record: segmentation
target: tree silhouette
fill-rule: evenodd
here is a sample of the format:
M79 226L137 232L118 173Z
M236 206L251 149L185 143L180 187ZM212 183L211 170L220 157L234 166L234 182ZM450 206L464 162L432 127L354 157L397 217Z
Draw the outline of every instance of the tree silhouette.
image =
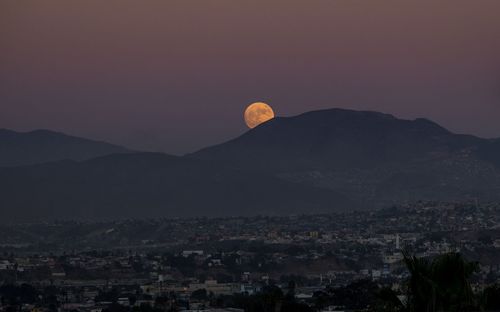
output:
M474 304L474 299L473 294L469 280L473 273L477 271L479 267L478 263L466 261L461 254L453 252L444 254L437 257L431 261L424 258L418 258L415 256L410 256L407 251L403 252L405 264L411 275L408 282L407 301L407 310L413 312L454 311L452 312L470 311Z

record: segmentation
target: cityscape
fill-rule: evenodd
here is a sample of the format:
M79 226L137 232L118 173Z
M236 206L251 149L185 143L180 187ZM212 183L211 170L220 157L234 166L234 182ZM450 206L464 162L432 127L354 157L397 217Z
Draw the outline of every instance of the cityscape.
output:
M209 0L0 0L0 312L500 312L500 0L376 0L282 0L260 1Z
M473 290L478 293L483 292L500 278L500 204L471 202L421 202L397 206L372 212L354 212L319 215L269 216L183 219L139 220L88 222L63 221L51 223L31 223L2 226L0 273L2 279L31 289L28 295L8 300L17 300L23 310L46 308L69 310L101 311L115 305L114 309L138 308L147 309L210 311L245 311L245 298L257 295L272 286L283 296L275 302L286 303L285 297L293 293L293 301L301 311L333 311L367 309L377 304L374 289L388 287L404 301L405 284L409 277L403 259L403 252L410 251L418 257L432 257L451 252L459 252L468 260L479 263L479 268L472 277L471 284ZM350 288L354 291L373 291L372 298L338 298L337 292ZM12 295L5 285L1 292L4 299Z

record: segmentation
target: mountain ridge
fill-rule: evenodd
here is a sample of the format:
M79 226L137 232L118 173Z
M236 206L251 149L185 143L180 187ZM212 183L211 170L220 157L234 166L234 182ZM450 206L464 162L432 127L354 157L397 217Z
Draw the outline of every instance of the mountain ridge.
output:
M303 157L324 153L334 157L344 150L348 143L350 149L354 150L358 149L358 153L373 153L377 144L390 139L394 141L394 145L405 143L409 147L415 143L438 144L431 141L432 137L436 140L442 137L461 136L450 132L436 123L424 118L419 118L412 120L399 119L390 114L368 111L358 111L342 109L328 109L308 112L293 117L279 117L262 124L238 137L229 141L199 150L187 155L195 158L229 160L241 157L237 148L248 147L245 152L250 158L254 158L259 152L259 148L264 149L263 154L280 154L282 159L289 152L293 158L295 153ZM469 140L478 140L479 138L472 136L464 135L463 138ZM410 150L399 157L403 158L411 156ZM354 155L350 155L343 160L352 160ZM402 135L404 130L407 138L397 138ZM418 152L423 147L415 147L414 152ZM367 162L367 159L360 159L359 163ZM427 138L427 143L421 140ZM386 155L378 155L382 158Z
M0 217L7 220L65 218L83 219L161 217L250 215L261 214L294 214L385 207L389 205L418 200L466 200L479 198L483 200L500 200L500 139L484 139L469 135L453 133L433 121L423 118L408 120L377 112L332 109L308 112L292 117L277 117L231 140L180 157L161 153L132 152L122 149L83 159L62 158L23 166L0 168L0 206L9 208L0 213ZM34 133L42 136L52 132L41 130Z
M126 148L101 141L92 140L69 135L59 132L43 129L39 129L26 132L20 132L7 129L0 129L0 167L11 166L20 166L54 161L66 159L80 160L84 160L108 154L131 152Z
M288 181L332 189L368 204L385 205L407 200L462 199L477 197L500 200L496 191L500 186L500 140L485 139L470 135L453 133L433 121L423 118L408 120L377 112L339 109L328 109L309 112L290 117L282 117L266 122L236 138L220 144L202 149L189 155L195 158L229 163L235 168L268 172Z

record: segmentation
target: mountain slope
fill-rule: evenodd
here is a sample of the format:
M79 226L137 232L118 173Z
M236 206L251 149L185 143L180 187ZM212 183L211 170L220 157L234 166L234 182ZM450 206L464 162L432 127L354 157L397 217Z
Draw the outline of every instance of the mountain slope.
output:
M498 140L488 140L466 135L454 134L433 122L425 119L403 120L383 113L338 109L331 109L306 113L293 117L274 119L251 130L234 140L198 151L190 156L201 159L226 162L237 168L270 171L276 176L286 180L304 184L329 188L370 204L383 205L397 201L427 199L460 199L474 197L489 199L499 199L500 179L500 144Z
M401 120L387 114L339 109L308 112L298 116L285 118L276 118L258 127L231 141L201 150L191 155L197 158L229 161L244 166L287 171L290 166L296 166L308 168L371 167L384 163L426 157L433 153L437 155L455 151L478 140L470 136L461 136L453 134L436 124L425 119Z
M66 135L61 133L45 130L37 130L29 132L17 132L0 128L0 166L18 166L34 164L67 159L76 160L83 160L115 153L120 153L129 152L126 148L106 143Z
M202 216L213 216L302 213L307 211L324 212L335 210L358 208L355 204L333 191L300 185L264 175L229 169L208 162L154 153L132 153L106 156L82 162L64 161L32 166L8 168L0 168L0 188L3 194L0 198L0 219L5 220L99 219Z

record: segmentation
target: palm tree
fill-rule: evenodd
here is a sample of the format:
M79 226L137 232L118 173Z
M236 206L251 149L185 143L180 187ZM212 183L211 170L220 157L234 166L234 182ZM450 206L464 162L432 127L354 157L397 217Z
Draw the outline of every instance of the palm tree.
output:
M414 311L429 312L436 311L437 291L437 286L432 278L432 267L430 262L426 259L422 258L417 258L415 255L411 256L405 251L403 254L405 264L410 274L410 279L408 280L407 305L408 310L412 312Z
M469 280L473 273L477 271L479 267L477 262L469 262L464 259L461 254L453 252L444 254L437 257L432 261L414 256L410 256L406 250L403 254L405 264L411 275L408 284L408 292L407 307L408 311L420 311L424 312L445 311L455 312L468 311L473 306L474 302L473 294Z

